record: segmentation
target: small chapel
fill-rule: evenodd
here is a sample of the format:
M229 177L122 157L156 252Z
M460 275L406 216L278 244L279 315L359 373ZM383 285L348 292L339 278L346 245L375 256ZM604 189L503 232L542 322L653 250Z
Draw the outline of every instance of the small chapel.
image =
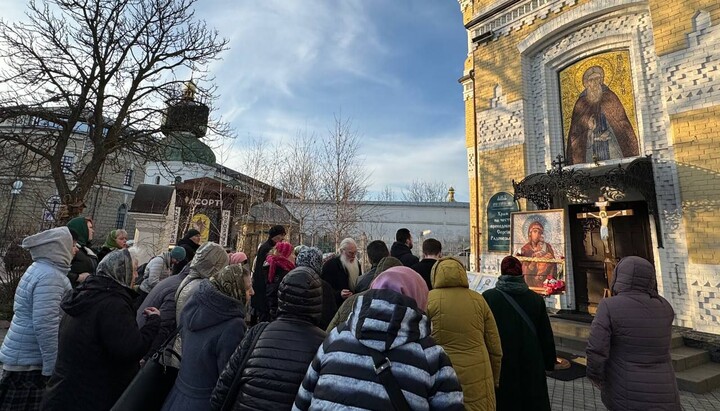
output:
M501 259L511 253L521 259L527 283L539 291L550 278L564 281L565 291L546 297L547 305L555 310L592 316L601 300L611 295L612 271L621 257L641 256L655 265L658 290L675 308L675 326L703 333L720 335L720 50L720 1L710 0L459 0L469 50L460 80L465 104L468 171L470 188L471 270L483 273L498 272Z

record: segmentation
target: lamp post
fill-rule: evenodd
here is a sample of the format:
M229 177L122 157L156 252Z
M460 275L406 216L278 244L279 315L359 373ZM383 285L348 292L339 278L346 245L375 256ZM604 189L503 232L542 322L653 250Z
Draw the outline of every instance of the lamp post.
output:
M14 205L17 195L19 195L23 186L23 182L21 180L17 180L12 184L10 204L3 231L2 239L5 240L10 221L13 211Z

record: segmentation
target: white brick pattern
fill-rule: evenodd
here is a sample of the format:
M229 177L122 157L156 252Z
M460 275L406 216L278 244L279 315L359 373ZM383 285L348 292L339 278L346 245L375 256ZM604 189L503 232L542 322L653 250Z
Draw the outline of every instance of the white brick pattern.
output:
M713 25L707 12L700 12L695 19L695 30L688 35L688 48L660 57L659 62L662 69L662 76L665 83L665 98L669 114L677 114L686 111L704 108L720 104L720 51L717 47L720 43L720 28L717 23Z
M641 153L653 155L656 191L663 235L664 249L654 244L656 266L661 274L658 280L660 292L671 302L677 313L676 325L694 327L696 314L704 309L715 310L713 316L719 316L717 301L705 302L702 294L690 293L688 289L697 279L695 273L688 269L686 238L682 222L677 170L670 138L667 96L663 91L674 85L666 85L656 57L650 16L646 6L636 1L622 0L602 0L577 7L546 23L520 43L519 48L523 55L523 75L526 86L524 92L526 99L525 131L528 173L545 172L554 156L563 152L562 123L557 72L573 62L600 52L621 48L630 50ZM718 65L697 63L707 57L687 58L687 70L702 68L711 78ZM580 26L580 29L562 37L556 37L558 32ZM568 277L572 276L572 261L567 261ZM714 295L720 297L720 291L713 283ZM714 332L720 332L720 326L716 323ZM579 26L579 20L587 23ZM697 78L704 79L702 72Z

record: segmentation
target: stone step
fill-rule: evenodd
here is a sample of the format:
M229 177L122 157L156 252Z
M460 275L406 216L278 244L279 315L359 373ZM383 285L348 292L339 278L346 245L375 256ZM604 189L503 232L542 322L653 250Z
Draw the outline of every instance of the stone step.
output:
M671 349L676 348L683 347L685 346L682 335L677 333L673 332L671 339Z
M709 362L686 370L676 372L676 377L678 384L678 388L681 390L699 394L705 393L711 391L716 388L720 387L720 364Z
M705 350L681 346L679 347L671 348L671 355L673 367L676 372L690 369L710 361L710 356L709 351Z

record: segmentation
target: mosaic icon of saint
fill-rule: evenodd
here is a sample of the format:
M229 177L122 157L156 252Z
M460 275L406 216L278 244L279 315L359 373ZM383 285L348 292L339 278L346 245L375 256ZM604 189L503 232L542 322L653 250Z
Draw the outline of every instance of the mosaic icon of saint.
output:
M619 98L604 82L604 70L598 66L592 66L586 70L583 76L583 84L585 88L578 98L573 109L567 144L566 157L570 164L577 164L635 156L639 156L639 148L636 134L625 110Z

